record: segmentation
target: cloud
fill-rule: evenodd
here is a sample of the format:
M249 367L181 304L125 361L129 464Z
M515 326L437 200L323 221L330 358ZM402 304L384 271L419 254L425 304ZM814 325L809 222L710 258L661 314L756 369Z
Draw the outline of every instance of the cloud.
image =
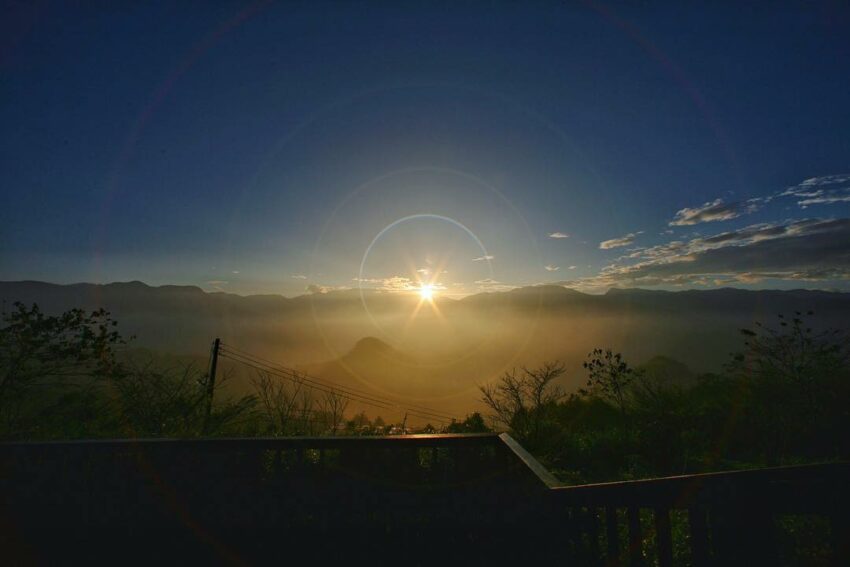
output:
M495 259L495 255L483 255L483 256L475 258L471 261L477 262L482 261L489 261Z
M569 270L573 270L576 269L577 266L573 265L572 265L568 267Z
M777 195L797 198L797 205L804 209L813 205L821 205L850 202L850 174L839 174L809 178L796 185L787 188Z
M420 291L421 283L405 276L397 275L383 278L353 278L354 281L361 285L366 284L373 289L390 292L405 292ZM427 284L436 290L444 290L447 288L438 281L434 281Z
M412 291L420 288L412 279L402 276L396 275L383 278L354 278L352 279L360 284L369 284L376 289L387 291Z
M548 264L544 266L545 269L550 272L554 272L560 270L560 268L561 267L550 264Z
M798 201L798 205L805 208L811 205L822 204L831 204L843 202L850 202L850 190L845 194L841 195L835 194L818 196Z
M627 246L632 244L637 236L643 233L643 231L639 231L634 233L630 233L622 237L603 241L599 245L599 249L611 249L619 247Z
M430 274L431 272L432 271L428 268L420 268L416 270L416 273L418 273L426 276Z
M302 274L295 274L297 275L292 275L291 278L299 280L306 280L307 278L308 277Z
M474 282L479 291L491 292L504 291L508 291L516 288L518 286L503 283L492 278L485 278L487 279L478 280Z
M615 263L607 266L596 276L567 283L574 287L581 285L601 287L671 285L720 285L716 282L733 283L752 283L766 279L779 279L797 281L819 281L833 279L850 279L850 219L813 219L788 220L781 223L754 225L704 238L700 237L687 241L676 241L641 250L636 264Z
M238 274L240 273L239 270L233 270L232 273L234 274Z
M340 291L352 289L348 286L334 286L328 285L310 284L305 287L305 292L312 294L325 294L334 291Z
M223 280L211 280L204 283L209 286L218 291L223 291L223 286L225 286L230 282Z
M736 218L744 214L748 214L754 212L760 208L761 199L752 199L745 202L738 202L726 203L720 198L711 202L707 202L700 206L691 208L684 208L676 212L675 217L669 224L669 226L688 226L708 222L724 221Z
M548 234L548 237L554 239L562 239L569 238L570 235L566 233L556 231Z

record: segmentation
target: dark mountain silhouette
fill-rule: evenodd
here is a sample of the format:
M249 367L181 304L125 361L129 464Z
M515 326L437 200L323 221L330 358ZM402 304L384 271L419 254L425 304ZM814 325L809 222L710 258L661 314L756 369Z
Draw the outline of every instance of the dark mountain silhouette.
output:
M310 294L292 298L274 295L241 296L225 293L208 293L195 286L149 286L140 282L61 285L33 281L0 282L0 299L8 311L13 301L36 302L47 312L56 313L75 307L109 309L125 335L135 335L134 347L205 358L212 338L220 336L225 343L291 366L307 369L329 380L419 399L463 397L465 408L475 396L475 385L490 381L507 369L559 358L567 363L566 387L575 388L585 382L581 363L588 352L598 346L621 351L632 364L642 364L659 375L691 376L695 373L720 370L730 353L742 347L738 329L759 321L774 322L777 314L814 310L812 321L816 326L845 327L850 317L850 294L821 291L754 291L735 289L679 292L613 289L603 295L590 295L558 286L540 286L473 295L457 301L439 297L434 304L421 304L415 296L369 291L362 297L357 290ZM687 359L690 369L674 362Z
M697 375L687 365L677 360L664 356L655 356L638 367L646 378L657 384L664 385L668 385L677 384L683 386L691 385L697 381Z

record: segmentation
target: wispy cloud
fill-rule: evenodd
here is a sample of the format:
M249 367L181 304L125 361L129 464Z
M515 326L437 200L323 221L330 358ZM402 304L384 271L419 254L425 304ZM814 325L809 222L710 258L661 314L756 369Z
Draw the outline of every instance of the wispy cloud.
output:
M204 283L217 291L224 291L223 287L227 285L230 282L223 280L211 280Z
M637 251L628 257L637 263L617 262L603 268L597 276L562 283L571 287L598 288L625 286L682 285L720 285L737 282L752 283L765 279L779 279L791 281L819 281L833 279L850 279L850 219L812 219L787 220L780 223L758 224L706 237L697 237L687 241L674 241Z
M352 289L348 286L336 286L330 285L310 284L306 286L305 291L310 294L325 294L334 291L342 291Z
M544 266L545 270L549 271L550 272L554 272L560 270L560 267L555 265L549 264L548 264Z
M353 281L362 286L365 284L369 288L382 291L393 292L408 292L420 290L421 285L420 282L404 276L396 275L390 277L378 278L353 278ZM438 290L446 289L444 285L437 281L429 282L433 289Z
M557 231L548 234L548 237L554 239L562 239L569 238L570 235L566 233Z
M604 250L627 246L633 244L636 237L644 232L642 230L634 233L630 233L625 236L604 241L599 244L599 248Z
M568 267L569 270L573 270L576 269L577 266L573 265L572 265Z
M689 208L684 208L676 212L674 219L668 224L671 226L688 226L703 223L730 220L738 217L744 214L748 214L754 212L760 208L761 199L752 199L747 201L726 203L720 198L710 202L707 202L700 206Z
M307 278L307 276L302 274L294 274L296 275L292 275L291 278L299 280L306 280Z
M410 278L398 275L382 278L355 278L352 280L361 284L367 284L373 288L385 291L412 291L419 288L418 284Z
M517 286L504 283L491 278L485 278L487 279L478 280L474 282L479 291L491 292L502 291L508 291L516 288Z
M493 255L486 255L479 257L475 258L474 257L472 261L476 262L493 260L496 257Z
M850 174L839 174L809 178L796 185L787 188L778 195L798 198L797 205L804 208L814 205L821 205L850 202Z

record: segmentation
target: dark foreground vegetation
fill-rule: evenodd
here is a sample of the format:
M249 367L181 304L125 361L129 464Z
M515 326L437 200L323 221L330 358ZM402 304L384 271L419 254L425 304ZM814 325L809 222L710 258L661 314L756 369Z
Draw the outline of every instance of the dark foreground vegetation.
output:
M843 459L850 457L850 343L845 332L837 330L814 331L805 321L814 315L796 313L790 318L779 316L776 327L762 326L742 330L742 350L730 356L725 373L688 376L685 366L659 358L642 367L632 367L620 354L598 348L587 356L587 388L568 396L552 383L563 373L563 367L557 363L506 374L498 383L482 388L484 399L499 423L511 430L520 442L566 479L575 482L598 481Z
M118 546L131 545L142 532L167 545L189 536L188 559L220 560L244 544L259 558L276 556L273 548L258 548L283 527L318 546L327 532L344 524L348 547L370 538L382 546L359 555L364 558L391 548L401 553L424 538L441 537L428 561L463 548L463 560L507 564L524 557L573 558L587 564L628 558L629 564L771 563L819 565L838 564L847 527L846 465L840 463L702 476L693 473L846 460L850 454L850 375L847 336L839 331L815 331L805 323L813 314L780 317L776 326L744 330L742 350L731 356L724 373L693 377L673 361L658 359L634 368L617 353L597 348L587 356L587 387L568 396L555 384L564 367L557 363L510 372L480 390L493 426L506 430L568 484L690 474L680 479L551 489L556 479L495 437L420 440L417 445L392 445L388 437L374 438L374 445L351 445L359 437L405 431L404 425L347 413L347 401L331 391L315 397L298 381L285 385L258 373L251 396L212 395L206 372L125 355L125 341L107 312L73 310L56 317L18 303L0 328L0 434L6 441L0 455L5 510L34 541L7 532L0 542L21 554L43 535L100 548L105 560L113 555L99 534L108 532ZM256 440L39 443L49 439L264 437ZM468 434L489 429L479 413L442 431ZM500 541L519 536L532 548L513 555L496 551ZM340 547L329 563L353 556ZM292 435L325 436L299 441Z
M742 330L742 350L730 356L724 373L695 376L682 364L660 357L636 368L611 350L596 349L586 357L587 387L568 396L556 383L565 370L559 362L505 373L499 381L481 388L482 400L491 411L490 426L509 431L519 442L569 482L588 482L833 460L850 457L850 347L845 331L812 329L807 322L814 315L797 313L790 317L779 316L776 325ZM0 439L15 440L228 436L361 435L411 432L406 426L348 411L350 401L334 392L314 392L306 385L260 373L252 380L254 393L241 396L219 394L227 388L227 375L218 379L215 393L209 387L206 369L126 353L127 342L108 312L72 310L58 316L45 315L38 307L18 303L3 319L0 329ZM417 432L476 433L490 431L482 415L475 413L463 421L439 428L428 425Z

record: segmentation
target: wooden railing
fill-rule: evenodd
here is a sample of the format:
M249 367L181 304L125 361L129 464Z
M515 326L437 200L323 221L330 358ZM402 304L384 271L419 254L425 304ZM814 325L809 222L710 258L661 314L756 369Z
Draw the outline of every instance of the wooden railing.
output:
M42 554L35 562L53 563L98 552L102 561L123 563L122 550L133 548L139 553L166 545L180 551L169 562L209 563L233 553L246 563L261 563L298 553L315 554L311 564L344 563L372 558L379 564L383 554L421 555L436 561L458 549L468 554L468 561L485 560L497 564L512 553L499 548L502 541L538 522L548 489L537 474L548 474L526 453L506 435L419 435L399 437L344 437L177 440L123 440L0 444L0 553L13 547L27 560L26 549Z
M556 488L551 491L555 508L566 514L573 554L588 565L673 566L675 547L683 552L678 562L699 567L710 565L780 565L781 534L776 519L786 516L821 518L817 528L830 550L823 551L819 560L834 565L850 565L848 546L850 542L850 463L833 463L690 475L653 479ZM675 515L679 540L675 542L671 515Z
M815 515L829 549L819 555L820 562L848 566L849 463L840 463L705 474L568 487L560 486L555 478L508 435L489 435L173 440L130 440L0 444L0 556L30 562L54 563L82 557L122 563L129 547L146 563L157 557L144 554L171 546L168 562L210 563L232 558L247 564L303 556L313 564L380 563L387 557L410 563L510 565L536 563L613 566L732 565L780 565L777 519L790 515Z

